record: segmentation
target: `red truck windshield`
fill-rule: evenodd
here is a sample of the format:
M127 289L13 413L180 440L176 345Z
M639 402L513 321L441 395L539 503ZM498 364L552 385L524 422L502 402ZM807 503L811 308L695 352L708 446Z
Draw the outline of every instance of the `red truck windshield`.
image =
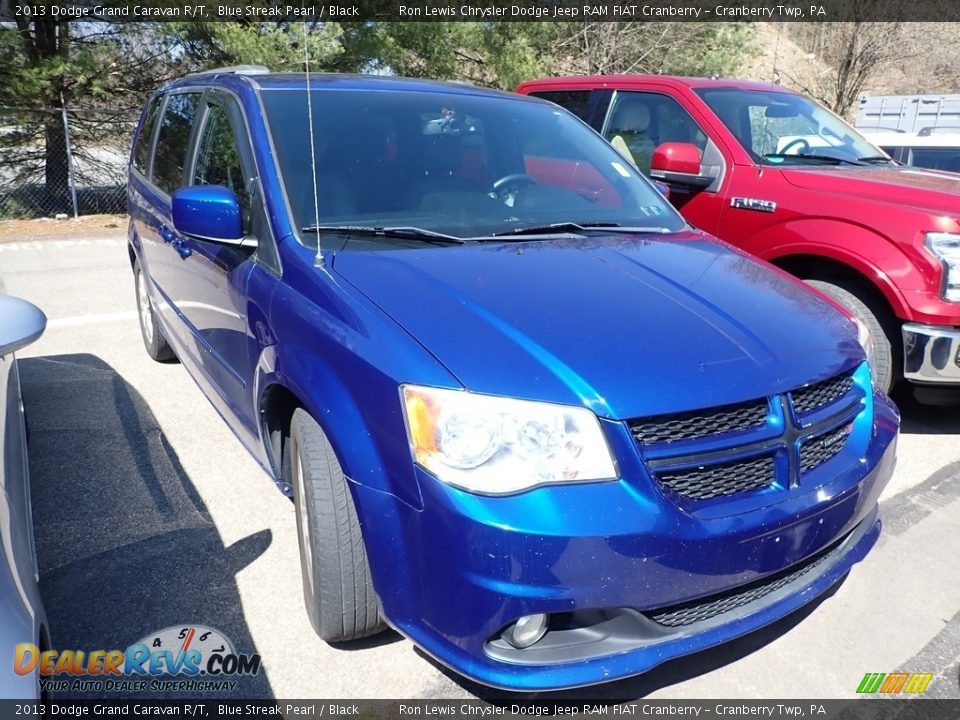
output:
M878 164L890 162L885 155L840 118L803 96L787 93L724 88L699 88L696 92L740 142L755 161L770 164L796 165L829 164Z

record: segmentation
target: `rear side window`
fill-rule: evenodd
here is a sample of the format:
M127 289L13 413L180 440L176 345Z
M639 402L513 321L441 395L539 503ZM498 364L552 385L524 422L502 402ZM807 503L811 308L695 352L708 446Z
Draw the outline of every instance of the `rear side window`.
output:
M133 161L134 167L142 173L146 174L148 167L150 145L156 123L158 111L160 105L162 101L162 97L157 97L152 100L147 109L144 120L137 138Z
M160 125L152 171L152 180L156 186L167 193L171 193L182 184L184 166L190 136L200 99L200 93L178 93L169 96Z
M531 95L554 103L559 105L570 112L578 116L582 121L589 122L590 113L589 100L590 90L577 90L575 91L541 91L530 93Z
M960 172L960 147L939 147L933 148L926 147L909 149L909 164L918 167L956 172Z

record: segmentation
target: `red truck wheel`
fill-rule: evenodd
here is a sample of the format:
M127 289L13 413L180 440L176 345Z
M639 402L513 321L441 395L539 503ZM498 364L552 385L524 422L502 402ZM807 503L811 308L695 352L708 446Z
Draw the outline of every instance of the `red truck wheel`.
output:
M868 359L870 363L875 387L888 394L899 376L895 363L895 349L900 345L894 345L879 318L883 316L881 310L875 310L872 306L874 300L862 297L864 293L854 286L839 280L828 281L808 279L807 283L835 300L853 314L869 329L873 342L873 353Z

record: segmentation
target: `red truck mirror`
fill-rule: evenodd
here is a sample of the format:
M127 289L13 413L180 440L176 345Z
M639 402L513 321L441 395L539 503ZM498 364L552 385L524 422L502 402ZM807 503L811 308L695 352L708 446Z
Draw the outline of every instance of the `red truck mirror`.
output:
M654 151L651 160L651 169L650 174L653 179L676 184L702 188L710 185L713 180L710 176L701 174L701 157L700 152L696 146L690 143L674 142L660 144Z

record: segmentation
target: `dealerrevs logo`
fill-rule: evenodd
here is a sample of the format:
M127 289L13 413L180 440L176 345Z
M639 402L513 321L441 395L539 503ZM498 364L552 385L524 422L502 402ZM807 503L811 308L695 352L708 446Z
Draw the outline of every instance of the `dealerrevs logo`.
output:
M238 653L229 638L215 629L196 624L170 627L145 637L125 650L54 650L42 651L32 643L17 644L14 655L14 672L20 676L39 672L42 689L57 690L124 691L139 690L232 690L237 683L229 678L257 675L260 671L261 655ZM154 677L185 676L193 681L146 682ZM83 683L71 683L70 679L84 679Z

